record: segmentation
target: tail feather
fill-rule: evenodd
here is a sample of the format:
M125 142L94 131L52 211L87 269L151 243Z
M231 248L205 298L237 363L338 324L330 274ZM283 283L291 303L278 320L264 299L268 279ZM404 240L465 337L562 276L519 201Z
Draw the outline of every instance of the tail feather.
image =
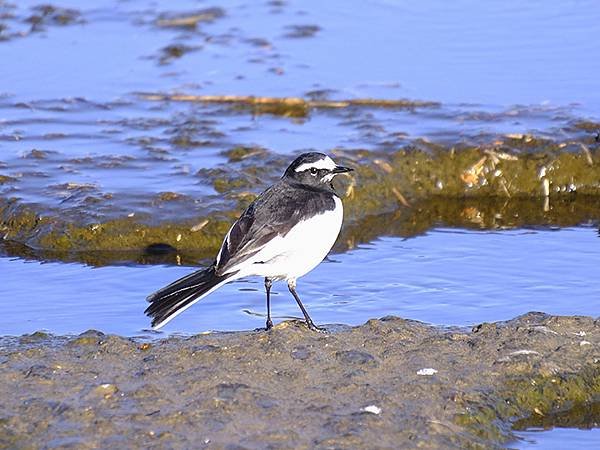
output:
M205 296L227 282L231 278L231 274L220 276L216 274L214 265L206 269L199 270L177 280L165 287L148 296L147 301L151 303L145 311L146 315L152 318L151 326L156 329L161 327Z

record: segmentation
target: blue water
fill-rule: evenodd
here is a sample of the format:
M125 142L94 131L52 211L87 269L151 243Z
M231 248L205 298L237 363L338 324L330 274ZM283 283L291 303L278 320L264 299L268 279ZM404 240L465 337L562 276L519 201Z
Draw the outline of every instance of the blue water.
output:
M119 97L131 91L152 90L196 89L204 93L274 95L298 95L313 89L334 89L351 96L371 95L428 99L451 103L476 103L490 105L541 104L567 105L579 102L583 110L595 114L600 113L599 53L600 12L595 1L571 0L559 2L521 1L430 0L422 2L371 0L366 2L322 1L288 1L278 8L267 2L256 3L237 0L211 2L181 0L165 3L148 0L121 1L111 0L63 0L58 6L79 8L86 23L64 27L49 27L47 32L2 43L2 60L11 62L0 67L1 90L24 100L81 96L102 99ZM227 16L200 26L200 31L218 37L208 42L202 33L192 33L179 29L155 28L153 23L161 12L190 12L213 6L222 7ZM165 66L157 64L156 52L174 41L203 47ZM285 38L291 25L315 25L320 28L313 37L301 39ZM26 16L29 8L40 3L36 0L18 1L17 15ZM265 39L269 45L257 46L249 41L255 38Z
M600 441L600 428L587 429L555 428L551 430L545 430L521 432L517 433L522 441L509 444L510 448L516 448L520 450L555 450L578 449L592 449L597 448Z
M543 230L515 230L494 233L439 229L411 239L382 238L343 254L336 254L298 282L298 290L315 322L322 324L361 324L371 318L394 315L436 324L469 326L485 321L505 320L530 311L541 311L552 314L600 316L600 280L597 276L597 262L600 258L600 239L595 228L572 228L555 231ZM123 335L148 335L148 320L143 313L146 295L194 269L188 267L168 266L113 266L94 268L78 264L44 263L0 257L0 272L4 281L0 284L0 297L6 300L0 320L0 335L18 335L43 329L53 333L78 333L91 328ZM193 333L211 330L246 330L264 326L265 298L261 278L251 278L226 285L179 316L164 327L161 333ZM284 283L277 283L274 288L273 312L276 322L289 317L302 317Z

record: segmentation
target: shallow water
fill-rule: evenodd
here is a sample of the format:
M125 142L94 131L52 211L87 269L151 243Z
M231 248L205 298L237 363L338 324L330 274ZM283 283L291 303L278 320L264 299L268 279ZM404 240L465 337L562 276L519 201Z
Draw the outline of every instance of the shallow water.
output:
M539 2L497 1L483 3L466 0L451 3L435 0L418 3L372 0L367 3L302 1L250 3L238 0L211 3L188 0L169 2L168 6L152 0L83 2L79 0L65 0L59 6L78 10L81 19L63 28L50 22L45 31L13 37L3 44L3 57L12 64L3 66L4 92L17 93L20 99L60 98L93 94L91 98L113 98L132 91L194 87L208 93L229 93L264 95L298 95L313 89L333 89L352 94L420 98L452 103L472 103L499 105L552 103L560 106L580 101L585 109L599 113L600 95L598 76L600 44L596 38L600 16L594 1ZM194 28L157 26L157 20L165 14L188 13L215 6L222 8L224 15ZM6 37L29 29L22 21L31 14L30 8L40 2L26 0L7 10L17 18L7 23ZM196 49L162 64L160 49L179 42Z
M592 228L571 228L558 230L519 230L490 233L450 229L437 229L412 239L382 238L346 253L331 255L328 260L299 281L299 292L314 320L323 324L360 324L371 318L392 315L443 325L469 326L485 321L506 320L529 311L541 311L552 314L600 316L600 304L596 301L600 286L596 264L600 254L598 231ZM143 314L146 295L192 270L188 267L166 266L113 266L94 268L78 264L32 262L4 257L0 259L0 271L4 274L0 297L10 299L0 319L0 335L17 335L43 329L53 333L78 333L92 328L128 336L149 335L147 318ZM227 285L183 313L163 328L164 333L193 333L210 330L246 330L264 326L265 302L262 281L256 277ZM289 317L301 317L298 308L282 282L274 287L273 313L276 321Z
M600 428L584 429L560 428L555 428L551 430L541 430L521 432L517 433L522 441L510 445L511 448L516 448L522 450L551 450L578 449L587 449L596 448L600 439Z

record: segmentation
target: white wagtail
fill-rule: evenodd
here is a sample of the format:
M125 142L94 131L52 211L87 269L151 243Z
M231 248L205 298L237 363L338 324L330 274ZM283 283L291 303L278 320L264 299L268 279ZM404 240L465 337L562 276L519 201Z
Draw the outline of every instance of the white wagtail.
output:
M336 165L331 158L321 153L312 152L302 154L291 163L280 180L263 192L243 213L231 227L226 236L215 260L210 267L192 273L151 294L147 299L151 304L144 312L152 318L152 328L158 329L198 301L226 283L247 276L263 276L265 285L267 306L266 330L273 327L270 311L270 292L273 281L286 280L290 291L298 304L310 329L318 330L303 305L296 291L296 280L316 267L326 257L337 238L343 221L343 208L341 200L333 188L332 181L337 174L349 172L353 169Z

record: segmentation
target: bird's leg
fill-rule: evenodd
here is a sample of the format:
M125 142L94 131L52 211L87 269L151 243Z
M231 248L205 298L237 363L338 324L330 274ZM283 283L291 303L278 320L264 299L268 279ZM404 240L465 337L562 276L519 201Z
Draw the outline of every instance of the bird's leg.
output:
M303 314L308 328L314 331L325 331L325 329L315 325L309 315L302 303L295 289L296 287L296 280L288 280L288 286L289 290L295 299Z
M265 285L266 294L267 308L267 313L266 330L270 330L273 326L273 324L271 318L270 297L270 292L272 285L272 279L265 277L264 283Z

